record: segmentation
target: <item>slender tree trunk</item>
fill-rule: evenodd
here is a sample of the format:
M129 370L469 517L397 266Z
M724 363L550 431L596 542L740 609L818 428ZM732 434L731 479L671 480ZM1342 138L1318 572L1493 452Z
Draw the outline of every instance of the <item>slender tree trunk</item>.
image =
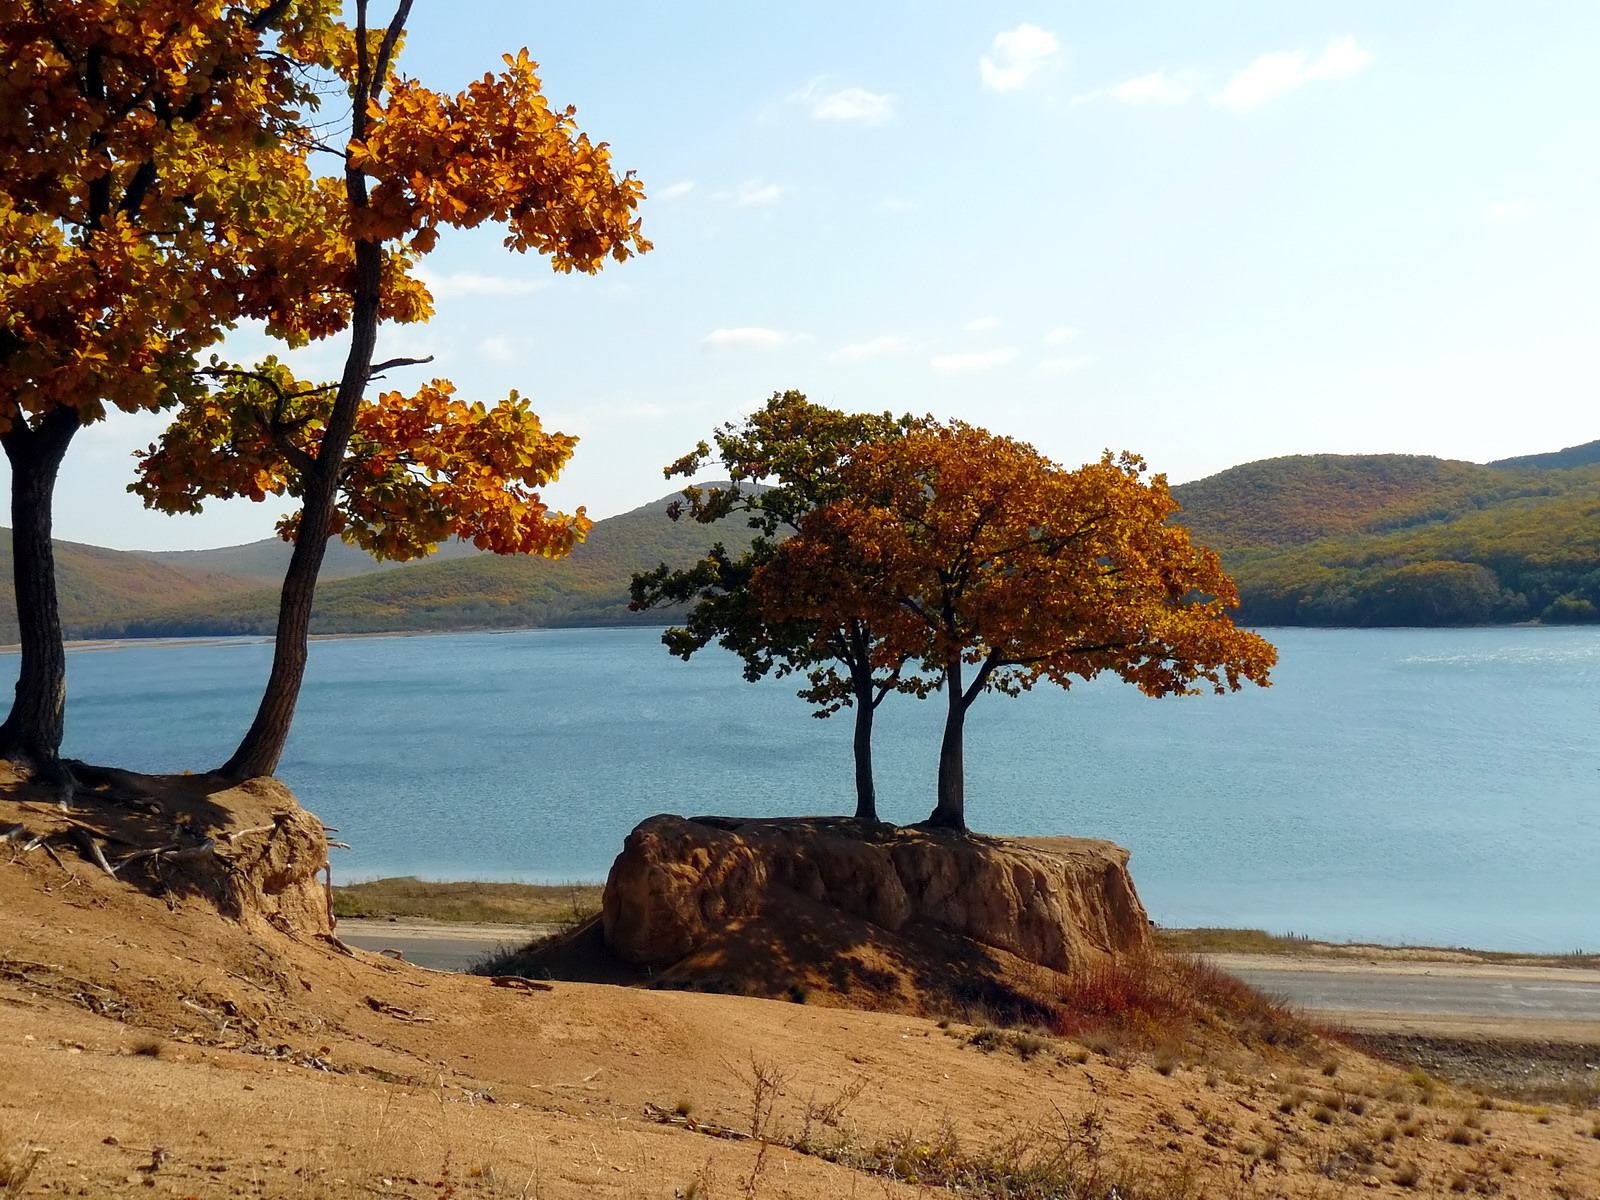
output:
M53 407L32 427L21 414L0 440L12 469L11 506L15 595L21 653L13 707L0 729L0 755L54 782L65 783L68 778L58 759L64 726L66 665L53 554L53 494L61 462L81 422L75 407Z
M317 579L330 535L346 449L369 378L376 344L381 274L381 250L376 242L358 241L355 246L356 284L351 329L351 343L340 385L305 493L295 545L281 593L273 662L266 688L253 724L232 756L215 774L232 782L274 773L289 735L308 656L308 637Z
M856 688L854 734L854 765L857 802L855 819L864 823L876 823L879 819L877 814L872 753L872 736L875 711L870 680L866 688Z
M947 698L947 716L940 752L937 789L937 803L927 823L933 826L965 831L964 806L964 768L963 755L964 721L968 703L962 687L962 666L959 656L952 656L946 663L943 685Z

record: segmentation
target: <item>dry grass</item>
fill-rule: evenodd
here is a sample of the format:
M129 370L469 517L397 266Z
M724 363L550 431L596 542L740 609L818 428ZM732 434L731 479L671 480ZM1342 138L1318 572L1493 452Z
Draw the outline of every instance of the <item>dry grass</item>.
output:
M573 923L599 911L602 885L578 882L554 885L472 882L430 882L407 876L341 886L334 888L334 912L337 917L422 918L447 922L522 925Z
M15 1140L0 1133L0 1198L8 1200L21 1195L25 1186L41 1160L47 1152L44 1148L25 1140Z
M1289 1008L1229 974L1192 956L1156 953L1143 958L1108 963L1072 977L1057 994L1061 1013L1051 1032L1080 1039L1087 1035L1114 1033L1146 1047L1167 1046L1197 1034L1214 1033L1249 1046L1299 1047L1315 1041L1313 1030Z

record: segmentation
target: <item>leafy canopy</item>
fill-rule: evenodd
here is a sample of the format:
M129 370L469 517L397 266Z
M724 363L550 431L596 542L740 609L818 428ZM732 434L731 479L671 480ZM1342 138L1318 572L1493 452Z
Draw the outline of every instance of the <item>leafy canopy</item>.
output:
M632 174L613 174L608 149L576 129L574 109L553 109L541 92L536 66L524 49L456 95L441 94L391 69L384 88L362 83L380 46L363 47L342 25L308 57L369 98L343 150L339 176L306 177L295 199L294 220L282 226L251 281L271 313L268 330L293 346L345 330L360 296L353 265L360 247L376 247L381 256L378 317L402 323L424 321L433 313L432 297L414 269L445 227L470 228L491 220L505 226L508 249L540 251L558 272L592 271L650 249L635 212L644 191ZM499 553L565 554L591 527L584 514L546 513L535 488L552 480L571 455L576 438L546 431L517 393L493 406L460 402L447 381L435 380L410 396L394 391L361 400L339 470L340 505L329 530L383 558L416 558L450 535ZM250 368L215 361L205 374L217 387L190 399L161 440L141 454L136 491L152 506L174 512L196 512L206 496L304 496L317 485L324 433L335 424L336 386L301 382L274 358ZM299 517L290 516L278 525L281 536L293 538Z
M194 356L239 318L269 316L268 296L250 277L290 208L285 193L299 187L307 174L297 137L319 96L294 55L325 45L336 29L328 0L153 0L135 5L105 0L50 5L0 2L0 246L0 431L59 408L73 409L84 424L102 418L107 404L129 411L160 408L193 391Z
M714 433L715 453L706 442L665 469L666 477L693 477L715 459L730 481L710 488L689 485L668 515L709 524L740 515L753 534L746 550L731 554L720 541L697 564L675 571L664 565L633 577L631 608L639 610L666 604L689 604L683 625L666 630L662 639L672 653L685 659L714 641L741 657L747 679L803 673L808 681L800 693L824 717L855 703L875 704L890 690L922 690L923 681L903 675L904 660L886 652L882 638L847 600L816 605L805 618L780 609L761 583L810 512L844 498L843 468L869 445L889 443L902 436L909 420L888 414L849 414L810 402L802 392L779 392L741 423L724 425ZM836 578L834 585L856 589L861 581Z
M839 473L844 499L811 511L783 549L782 577L769 588L780 617L800 620L837 619L844 576L882 582L850 594L851 612L891 633L886 652L916 660L960 692L964 704L990 688L1015 695L1044 679L1064 687L1109 671L1153 696L1191 692L1202 682L1219 692L1266 681L1276 653L1262 637L1236 628L1226 614L1238 597L1215 555L1191 543L1186 529L1168 520L1177 509L1163 476L1146 477L1143 461L1126 453L1067 471L1022 443L958 422L944 425L924 417L894 441L866 445ZM971 683L961 687L961 667L975 668ZM827 581L818 590L800 586L806 579Z

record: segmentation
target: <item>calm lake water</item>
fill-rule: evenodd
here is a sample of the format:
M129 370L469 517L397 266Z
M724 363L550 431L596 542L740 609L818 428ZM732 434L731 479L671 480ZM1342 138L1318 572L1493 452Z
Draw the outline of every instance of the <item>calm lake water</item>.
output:
M1135 880L1154 919L1171 925L1230 924L1330 937L1563 951L1600 945L1600 630L1516 629L1266 632L1282 651L1275 686L1227 696L1151 700L1114 681L979 701L968 718L969 822L984 832L1104 836L1132 848ZM661 649L655 629L546 631L318 641L282 778L354 848L335 857L336 878L390 876L539 880L602 879L628 828L652 813L798 814L852 810L848 714L819 722L784 683L745 684L730 658L710 651L686 665ZM68 754L153 772L205 767L223 760L251 717L270 656L266 643L244 641L92 650L71 655ZM931 807L941 702L892 697L881 710L878 757L882 813L900 823L922 819Z

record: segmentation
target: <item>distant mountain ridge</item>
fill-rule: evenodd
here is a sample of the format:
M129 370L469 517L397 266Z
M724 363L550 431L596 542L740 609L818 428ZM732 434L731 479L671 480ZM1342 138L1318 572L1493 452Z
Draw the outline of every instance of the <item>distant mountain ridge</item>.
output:
M1196 540L1218 552L1240 587L1245 623L1298 625L1465 624L1528 620L1600 623L1600 440L1554 452L1482 464L1412 455L1302 455L1255 461L1173 489ZM454 542L423 562L385 565L338 541L332 542L312 626L317 633L345 633L661 622L672 614L632 614L626 610L629 577L664 561L678 567L693 562L719 540L740 545L749 534L736 520L707 527L666 517L674 495L597 523L588 541L565 560L497 557ZM64 623L71 637L138 637L267 634L274 628L278 585L290 547L270 540L204 551L124 552L65 542L56 544ZM15 641L16 629L10 589L0 589L0 640ZM9 574L10 533L0 529L0 569Z

